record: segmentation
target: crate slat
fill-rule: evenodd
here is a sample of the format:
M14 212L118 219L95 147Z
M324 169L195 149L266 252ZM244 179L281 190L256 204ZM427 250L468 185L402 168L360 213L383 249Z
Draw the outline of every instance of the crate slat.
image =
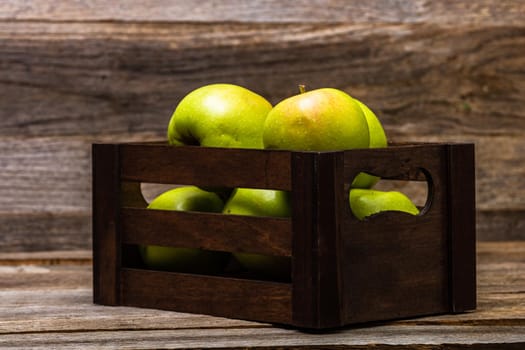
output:
M345 151L344 162L344 173L345 179L348 183L360 172L366 172L378 176L384 179L398 180L425 181L427 180L422 173L422 169L431 170L438 169L443 160L445 149L444 144L416 144L414 145L392 145L391 147L370 149L358 149L349 151Z
M184 312L198 313L251 320L280 323L291 323L291 311L292 289L290 284L239 279L223 277L204 276L176 273L123 268L120 273L122 286L122 305L139 306Z
M290 152L244 149L231 149L187 146L183 147L176 147L158 143L149 145L143 144L120 144L121 179L129 181L207 186L243 187L267 189L286 190L291 190L291 179Z
M120 220L122 236L122 242L126 244L145 244L179 247L185 247L234 252L245 252L281 256L291 256L292 232L291 218L257 217L219 214L215 213L185 212L131 208L120 208Z

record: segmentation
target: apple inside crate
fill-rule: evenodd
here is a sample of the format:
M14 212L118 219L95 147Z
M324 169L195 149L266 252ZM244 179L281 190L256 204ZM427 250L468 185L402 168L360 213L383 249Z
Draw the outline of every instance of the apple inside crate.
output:
M176 147L158 142L152 143L93 144L93 207L94 303L106 305L125 305L205 314L316 329L330 328L359 323L465 311L476 307L474 145L466 143L402 144L385 148L324 152L312 152L212 148L193 146ZM147 209L140 188L140 183L187 184L205 187L253 188L282 190L291 192L292 218L259 217L196 212L182 212ZM137 247L146 245L196 248L224 252L244 252L288 258L291 265L289 280L258 279L232 269L222 273L202 274L152 270L142 265ZM361 221L355 218L349 206L350 183L362 171L385 179L427 181L429 197L418 216L396 212L385 212Z

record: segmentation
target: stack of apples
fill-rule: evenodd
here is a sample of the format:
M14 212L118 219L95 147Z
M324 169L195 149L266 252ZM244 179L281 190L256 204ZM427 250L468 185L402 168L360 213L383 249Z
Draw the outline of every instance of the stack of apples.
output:
M387 147L387 138L378 117L363 103L340 90L332 88L322 88L306 92L303 85L299 87L299 94L288 98L273 106L263 97L241 86L229 84L212 84L196 89L183 98L177 106L168 125L168 143L175 146L196 145L211 147L219 147L308 151L327 151ZM216 212L228 215L243 215L281 217L291 217L290 193L284 191L247 188L236 188L230 191L222 189L204 189L193 186L186 186L173 189L161 194L148 205L149 209L188 211ZM149 268L197 273L211 273L222 270L231 259L231 254L198 249L152 246L143 246L140 251L144 262ZM361 172L352 182L349 197L349 205L353 214L361 221L382 211L399 211L415 215L419 213L417 207L402 192L392 191L385 192L372 189L380 178ZM286 279L290 277L290 259L279 257L240 252L233 254L234 262L243 269L263 278Z

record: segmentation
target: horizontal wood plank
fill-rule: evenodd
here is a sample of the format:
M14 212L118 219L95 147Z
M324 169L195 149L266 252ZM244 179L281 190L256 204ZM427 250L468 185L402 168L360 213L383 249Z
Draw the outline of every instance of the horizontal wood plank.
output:
M479 240L490 241L497 241L505 237L506 240L523 240L525 231L525 213L518 211L512 211L501 210L499 211L477 211L477 236Z
M111 308L92 304L92 291L88 289L66 289L67 285L61 284L60 289L48 290L36 300L36 290L4 289L0 293L3 299L0 308L3 317L0 321L0 339L5 334L21 333L72 332L135 330L183 329L187 328L246 327L254 326L261 327L266 325L246 321L191 314L163 311L151 309L124 307L115 307ZM61 271L61 277L67 278L65 271ZM4 271L1 276L11 278ZM21 279L24 274L19 272Z
M84 288L91 285L92 278L91 265L81 264L63 266L59 264L56 266L44 264L31 265L30 262L14 265L10 262L6 265L0 262L0 275L2 278L0 281L0 291L4 292L13 291L20 292L20 290L32 291L32 298L40 299L43 290L56 289L71 289ZM0 309L2 316L7 315L9 310L14 306L4 307L7 300L3 300L0 304Z
M181 147L175 147L165 144L145 145L125 144L119 146L120 162L120 175L122 180L133 181L142 181L148 183L158 183L191 184L201 186L207 186L246 187L268 189L291 190L291 177L290 152L281 151L241 150L237 149L207 148L195 146Z
M92 304L90 266L76 266L37 264L24 267L0 266L0 283L7 281L8 288L0 284L0 346L10 347L55 348L109 348L118 343L120 347L137 348L230 348L235 347L286 348L367 349L374 343L374 349L442 349L447 346L456 349L521 349L525 344L525 243L521 242L478 243L479 302L477 311L462 314L426 317L317 333L305 333L290 329L277 327L267 324L192 314L127 307L105 307ZM78 256L78 252L64 253L64 259L73 259ZM42 284L46 276L53 282ZM75 274L85 277L74 279L70 278Z
M92 265L92 252L89 250L65 250L63 251L51 251L21 252L0 252L0 266L36 265Z
M178 330L131 331L118 333L110 332L62 333L50 335L42 334L3 335L0 341L0 346L10 347L30 345L32 349L69 349L73 347L87 349L114 349L117 343L120 348L131 349L155 348L160 349L251 349L290 349L294 350L305 349L343 349L360 350L369 349L372 341L374 350L406 349L411 350L439 350L446 347L461 350L489 350L493 349L512 350L521 350L525 345L524 336L518 333L525 327L495 326L480 326L468 332L456 327L439 326L397 327L384 326L372 329L360 329L342 333L327 334L304 334L299 338L285 330L273 328L268 330L246 328L232 329L225 332L221 329L197 329L190 332Z
M493 25L497 24L522 23L520 15L525 9L523 3L516 0L503 2L496 5L493 1L487 0L473 2L461 1L451 1L429 2L421 0L402 2L383 0L370 2L335 0L316 2L297 0L283 6L282 2L275 0L248 2L240 0L214 1L203 1L198 6L184 1L173 1L153 0L146 4L139 0L126 1L126 6L109 6L102 0L88 0L72 2L65 0L54 1L48 0L35 3L28 0L6 0L0 6L0 20L54 21L125 21L148 22L162 21L207 22L219 21L234 22L269 22L273 23L292 22L348 22L361 23L404 22L479 23L485 21Z
M190 247L219 251L255 253L280 256L291 256L292 232L292 227L290 219L282 218L267 218L207 213L191 213L129 208L122 208L120 219L123 244L149 244L165 246Z
M445 155L447 147L443 145L424 144L420 145L416 145L411 146L407 145L393 145L389 147L378 149L364 149L348 151L345 152L344 172L345 179L349 184L351 179L362 171L381 177L387 180L397 180L420 181L421 177L425 178L421 172L420 168L427 172L430 179L438 185L440 180L444 177L442 170L446 160Z
M0 101L4 107L0 121L1 135L55 135L136 132L153 132L164 136L169 118L178 101L191 90L201 85L220 81L241 84L265 96L275 103L297 92L297 84L304 83L309 88L328 86L340 88L361 99L375 110L392 136L459 134L465 137L483 135L521 135L525 122L522 106L525 85L520 68L524 62L520 48L525 39L524 25L488 26L438 26L427 24L393 24L387 25L227 24L213 23L206 25L168 23L154 24L78 23L0 23L1 85L7 93L0 96Z
M139 270L124 268L121 273L122 292L121 296L123 305L146 306L155 305L155 309L174 310L193 313L204 313L210 315L217 315L243 319L253 320L256 314L259 320L267 322L290 323L292 315L292 289L290 284L220 277L190 275L175 273Z
M92 233L91 213L88 211L77 213L53 213L37 211L21 213L0 213L0 245L2 253L11 252L26 252L62 250L91 249Z
M127 141L159 139L150 135L144 134L137 135L123 134L125 135L97 136L85 137L81 136L69 137L14 137L0 138L0 192L0 213L23 214L71 215L82 213L88 213L91 209L91 190L92 172L91 143L109 141Z

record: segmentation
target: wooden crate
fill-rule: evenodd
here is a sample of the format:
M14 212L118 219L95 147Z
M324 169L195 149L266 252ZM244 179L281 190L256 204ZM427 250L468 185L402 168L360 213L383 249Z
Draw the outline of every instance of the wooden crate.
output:
M94 301L99 304L135 306L198 313L319 329L359 323L470 310L476 307L474 144L412 144L392 145L387 148L324 152L308 152L210 148L190 146L176 147L155 143L93 144L93 211ZM140 190L140 183L162 183L274 189L292 191L292 218L269 218L203 213L148 210ZM259 280L230 272L216 275L205 275L149 270L141 266L136 246L155 245L194 247L219 251L246 252L290 257L292 268L290 282ZM428 181L428 199L419 217L396 212L386 212L363 221L356 220L349 207L349 191L351 180L361 171L392 179Z

